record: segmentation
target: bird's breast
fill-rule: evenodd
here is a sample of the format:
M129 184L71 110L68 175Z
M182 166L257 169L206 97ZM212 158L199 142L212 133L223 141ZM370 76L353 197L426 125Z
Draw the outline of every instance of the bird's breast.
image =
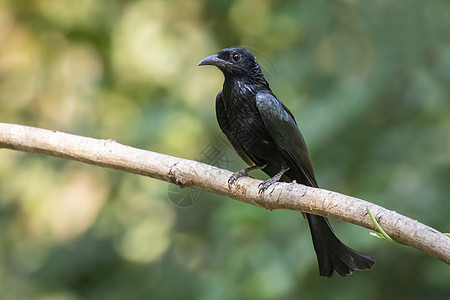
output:
M267 155L272 155L278 151L274 142L270 136L264 125L261 117L254 102L247 101L240 105L232 104L228 107L227 112L228 122L229 126L225 133L230 141L233 140L239 144L248 155L254 159L259 158L263 159ZM233 103L237 103L234 100Z

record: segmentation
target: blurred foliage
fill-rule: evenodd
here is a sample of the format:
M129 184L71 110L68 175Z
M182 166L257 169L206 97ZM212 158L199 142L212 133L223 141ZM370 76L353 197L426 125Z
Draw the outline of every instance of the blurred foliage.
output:
M291 108L308 143L320 186L362 198L417 219L442 231L450 232L450 34L450 1L375 1L173 0L125 1L113 0L0 0L0 121L53 129L92 137L117 140L122 143L167 154L214 163L236 171L244 165L223 140L215 119L214 100L224 78L216 68L196 68L197 61L230 45L245 45L258 57L274 92ZM335 221L337 234L352 247L377 258L375 269L345 278L320 278L307 225L298 213L283 211L272 212L206 193L195 194L195 202L180 205L186 195L163 182L59 159L2 150L0 154L0 299L328 299L444 299L450 295L450 267L418 251L373 238L366 229Z

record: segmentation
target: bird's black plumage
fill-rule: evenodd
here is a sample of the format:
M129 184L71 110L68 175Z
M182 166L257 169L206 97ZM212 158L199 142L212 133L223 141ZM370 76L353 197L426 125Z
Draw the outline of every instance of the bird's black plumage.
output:
M318 187L314 174L307 148L293 115L289 110L272 92L253 54L243 48L227 48L202 60L198 65L213 65L217 67L223 72L225 79L222 90L218 94L216 98L216 113L219 126L241 158L248 164L255 166L235 173L229 180L230 185L253 169L260 168L272 178L259 185L262 192L278 180L289 182L294 181L313 187ZM310 214L306 214L310 228L315 251L318 259L320 275L331 277L335 271L342 276L350 275L354 270L363 270L370 269L376 262L370 257L350 249L337 238L326 218Z

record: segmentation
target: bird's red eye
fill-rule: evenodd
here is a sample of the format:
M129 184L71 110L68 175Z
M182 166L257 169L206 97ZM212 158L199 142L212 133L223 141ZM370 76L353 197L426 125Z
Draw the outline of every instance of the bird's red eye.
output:
M235 53L232 57L235 62L239 61L240 57L241 56L237 53Z

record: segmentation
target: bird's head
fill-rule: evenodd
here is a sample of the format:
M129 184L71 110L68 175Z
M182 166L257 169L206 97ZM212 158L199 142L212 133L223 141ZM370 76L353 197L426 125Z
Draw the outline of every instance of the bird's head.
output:
M251 52L244 48L233 47L235 48L227 48L222 50L216 54L209 56L202 60L198 64L199 66L208 65L212 65L217 67L223 72L226 77L229 75L237 77L253 77L254 80L257 77L263 77L260 67L255 57Z

